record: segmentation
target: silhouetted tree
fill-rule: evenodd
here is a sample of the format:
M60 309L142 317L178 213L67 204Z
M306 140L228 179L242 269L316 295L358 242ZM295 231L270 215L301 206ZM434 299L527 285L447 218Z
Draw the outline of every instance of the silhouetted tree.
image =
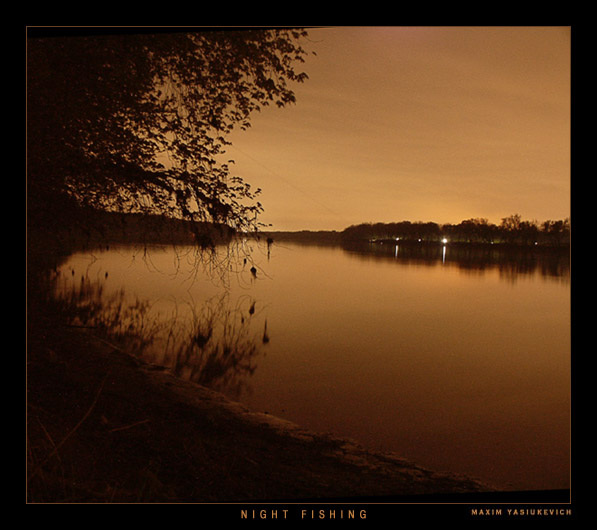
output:
M28 213L31 227L52 226L77 221L77 214L86 209L154 213L206 223L221 223L240 230L252 230L262 209L255 192L239 177L230 175L229 161L222 162L228 135L235 127L247 129L251 114L270 104L282 107L296 100L288 82L302 82L308 76L295 71L296 64L304 61L305 51L300 44L305 30L266 30L165 32L132 32L113 31L109 34L85 34L76 36L30 33L27 44L27 81Z
M522 244L532 244L537 242L539 231L538 223L535 221L523 221L520 225L519 230L520 236L520 240Z
M478 242L488 243L492 241L495 231L494 226L490 224L488 220L484 218L471 218L473 219L464 220L456 226L451 228L452 233L456 234L459 239L469 242L480 243Z
M557 247L570 242L570 223L569 219L555 221L551 220L545 221L541 226L543 234L544 234L549 244Z
M481 243L487 244L502 243L529 245L539 244L556 247L567 247L570 242L570 226L569 219L557 221L546 221L540 225L537 221L523 221L519 214L514 214L502 219L499 226L491 223L486 218L476 218L464 220L457 224L445 224L441 225L431 222L414 222L404 221L396 223L369 223L349 226L341 233L343 240L350 241L399 238L406 241L416 241L420 239L427 242L440 242L443 237L447 237L450 242Z
M501 233L506 242L513 243L516 239L520 230L522 221L520 214L514 214L507 217L501 219L500 230Z

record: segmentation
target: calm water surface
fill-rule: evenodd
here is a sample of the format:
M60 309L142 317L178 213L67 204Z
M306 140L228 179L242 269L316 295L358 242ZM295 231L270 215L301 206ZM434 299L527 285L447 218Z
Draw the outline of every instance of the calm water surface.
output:
M229 270L224 290L219 277L195 271L195 255L191 249L153 248L146 252L128 246L75 254L60 267L58 288L62 293L88 284L105 306L120 318L121 334L144 329L148 338L138 348L150 361L173 366L177 373L217 389L257 411L265 411L309 428L353 438L373 449L391 450L430 469L470 474L504 488L519 489L569 488L570 434L570 287L568 270L543 264L462 259L448 246L420 256L400 248L367 250L275 243L269 253L260 246L254 248L256 277L249 270L251 263L224 260L213 270Z

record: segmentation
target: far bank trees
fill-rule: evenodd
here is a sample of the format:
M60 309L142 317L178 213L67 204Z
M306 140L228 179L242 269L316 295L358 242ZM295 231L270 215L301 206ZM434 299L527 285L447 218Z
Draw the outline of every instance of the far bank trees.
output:
M405 221L393 223L365 223L348 227L342 233L343 240L394 240L432 242L441 242L444 238L451 242L488 244L499 243L517 245L538 245L556 247L568 246L570 242L570 223L568 219L554 221L550 220L540 223L536 221L523 220L519 214L515 214L502 219L499 225L491 223L486 218L475 218L464 220L457 224L445 224L441 225L433 222L415 222Z

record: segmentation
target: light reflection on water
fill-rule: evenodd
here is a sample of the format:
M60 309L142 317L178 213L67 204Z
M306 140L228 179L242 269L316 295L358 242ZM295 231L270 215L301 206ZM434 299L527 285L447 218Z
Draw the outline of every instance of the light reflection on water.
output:
M61 292L86 284L98 286L103 304L122 320L121 331L144 329L149 337L137 349L152 362L171 366L178 374L221 391L252 408L289 419L305 427L351 437L375 449L391 450L433 469L466 473L511 489L544 489L569 487L570 319L569 271L565 262L525 255L509 260L495 253L477 254L445 245L421 250L395 245L386 249L359 246L351 248L306 246L282 242L273 246L270 254L258 249L255 253L256 277L249 273L249 263L227 263L229 273L226 290L215 278L196 271L193 252L157 247L142 255L126 247L73 255L59 270ZM124 308L134 307L138 314L125 316Z

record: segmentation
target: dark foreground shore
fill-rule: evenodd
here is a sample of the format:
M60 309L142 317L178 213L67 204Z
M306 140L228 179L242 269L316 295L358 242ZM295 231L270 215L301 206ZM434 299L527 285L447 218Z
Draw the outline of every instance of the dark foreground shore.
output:
M252 413L240 404L228 401L221 395L192 383L179 380L161 368L145 364L92 334L92 330L69 327L45 316L30 319L27 365L27 502L32 503L206 503L295 501L406 495L447 494L488 491L489 487L469 478L437 473L423 469L394 455L369 452L355 443L332 435L309 432L295 425L268 415Z

